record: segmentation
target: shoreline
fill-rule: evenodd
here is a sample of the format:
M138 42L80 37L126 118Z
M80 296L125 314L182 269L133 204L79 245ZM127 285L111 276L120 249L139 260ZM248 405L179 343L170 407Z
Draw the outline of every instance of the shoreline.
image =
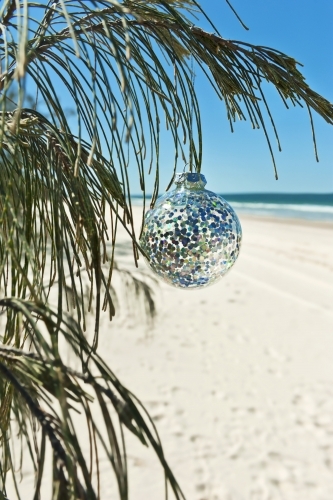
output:
M311 227L321 227L329 229L333 229L333 217L322 218L293 216L287 216L284 214L279 215L277 210L275 213L268 214L267 213L257 213L249 211L245 208L234 207L232 200L230 204L235 211L239 219L248 219L262 221L283 223L295 225L303 225ZM133 212L134 211L140 210L140 215L142 208L141 199L139 204L137 199L133 198L132 201ZM149 209L149 205L147 202L146 209L146 213Z
M293 225L300 225L304 226L322 228L329 229L333 229L333 221L317 220L301 218L290 218L281 216L273 217L269 215L263 215L246 213L242 213L238 212L237 214L239 219L243 219L275 223Z

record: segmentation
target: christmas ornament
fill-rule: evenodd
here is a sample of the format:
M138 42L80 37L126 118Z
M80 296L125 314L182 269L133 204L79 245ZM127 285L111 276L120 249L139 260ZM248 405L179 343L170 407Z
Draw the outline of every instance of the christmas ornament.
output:
M242 233L240 222L234 210L221 196L205 189L206 179L202 174L188 172L176 175L176 188L160 197L154 208L146 213L140 244L148 260L148 264L157 275L167 283L180 288L192 288L205 287L215 282L227 273L237 259L240 248Z

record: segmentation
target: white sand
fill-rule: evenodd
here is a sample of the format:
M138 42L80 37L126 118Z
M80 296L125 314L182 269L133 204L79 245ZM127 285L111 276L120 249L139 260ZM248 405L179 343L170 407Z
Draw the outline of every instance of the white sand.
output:
M124 308L111 326L105 319L101 331L99 351L122 382L140 398L155 419L164 447L166 456L188 500L333 500L333 228L323 224L274 221L241 217L244 234L242 250L235 268L215 286L197 291L181 291L160 283L157 291L158 315L152 328L137 315L126 317ZM163 500L163 478L160 467L153 453L143 448L136 438L127 435L131 500ZM113 473L102 460L102 500L117 498L113 493ZM123 244L117 258L120 265L131 267L131 254Z
M141 398L154 417L164 444L166 456L189 500L333 500L333 228L324 224L275 221L242 217L241 221L244 233L243 245L238 262L226 277L214 286L198 291L183 291L161 284L158 294L159 310L154 329L132 327L135 321L129 319L123 328L111 328L101 341L102 351L121 380ZM133 445L135 450L129 449L132 500L162 500L162 477L151 455L147 456L140 446Z

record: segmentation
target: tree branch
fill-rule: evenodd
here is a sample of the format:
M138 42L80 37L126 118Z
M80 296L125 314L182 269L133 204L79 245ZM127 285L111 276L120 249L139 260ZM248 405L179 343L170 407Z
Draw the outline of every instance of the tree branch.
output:
M40 408L36 402L32 399L30 395L12 373L4 364L0 362L0 371L5 378L9 381L22 397L28 406L31 412L37 419L47 435L48 435L51 444L55 454L58 460L60 460L60 466L64 466L67 461L67 456L65 450L62 445L55 433L51 425L50 420L50 416Z
M10 0L9 3L9 7L8 5L7 11L5 15L2 20L2 23L0 23L4 26L6 26L8 25L10 20L13 16L15 11L16 11L17 5L16 0ZM0 28L0 36L2 36L2 28Z
M261 72L261 77L269 81L287 97L292 97L295 93L320 114L328 123L333 124L333 107L331 103L312 90L305 82L303 75L296 68L296 60L280 52L269 48L226 39L195 26L190 26L185 23L176 22L168 19L154 20L137 19L126 20L126 27L124 27L123 19L118 19L114 21L107 20L107 25L109 30L128 30L132 27L141 27L150 32L156 34L162 29L181 36L182 41L196 41L198 46L192 45L192 54L201 59L198 49L208 50L211 58L219 67L223 67L230 55L235 58L241 54L256 68L252 69L241 67L241 72L250 75L257 67ZM91 24L92 19L115 12L116 8L110 8L92 13L73 24L72 28L76 36L94 32L105 34L105 20L95 24ZM31 49L27 56L28 64L41 56L61 42L72 37L69 27L65 28L56 34L45 38L38 46ZM15 68L0 76L0 91L3 87L5 80L12 79L15 74ZM245 89L239 87L228 91L232 95L246 95ZM234 64L240 66L240 60L235 60ZM253 83L248 81L247 84L254 88Z

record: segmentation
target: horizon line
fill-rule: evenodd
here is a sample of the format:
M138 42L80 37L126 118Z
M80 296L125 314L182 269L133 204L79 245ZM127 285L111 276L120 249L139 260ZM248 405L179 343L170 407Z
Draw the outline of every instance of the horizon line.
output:
M306 192L302 191L298 192L285 192L263 191L245 191L243 192L216 192L216 194L233 195L323 195L328 196L332 195L333 197L333 191L327 192ZM143 193L139 194L131 194L131 197L143 197ZM146 193L145 195L147 198L152 196L152 194L150 193ZM164 191L162 194L166 193L168 191Z

